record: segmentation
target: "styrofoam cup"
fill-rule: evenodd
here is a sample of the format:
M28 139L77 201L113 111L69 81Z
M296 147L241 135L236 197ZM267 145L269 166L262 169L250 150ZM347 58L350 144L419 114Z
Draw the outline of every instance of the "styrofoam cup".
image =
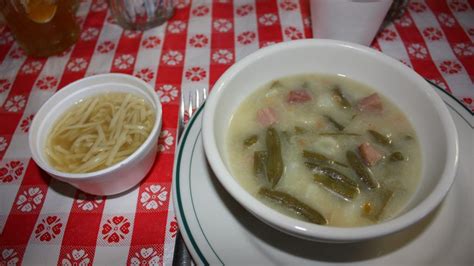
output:
M333 39L357 43L368 46L373 40L391 5L394 0L310 0L310 6L312 23L313 37L327 39Z

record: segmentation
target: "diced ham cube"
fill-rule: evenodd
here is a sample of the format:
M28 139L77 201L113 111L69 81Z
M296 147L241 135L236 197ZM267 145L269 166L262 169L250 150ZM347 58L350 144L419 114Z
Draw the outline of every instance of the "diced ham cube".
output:
M380 96L376 93L374 93L360 100L358 104L358 107L360 111L365 111L379 113L383 111L383 107Z
M312 100L312 95L305 89L297 89L290 91L287 98L287 102L290 103L302 103L307 102Z
M375 165L378 161L382 159L382 154L373 147L370 143L366 142L359 146L359 153L362 158L363 159L367 166L371 166Z
M267 127L277 122L277 115L276 111L272 108L270 107L266 107L268 108L263 108L257 111L257 120L262 126Z

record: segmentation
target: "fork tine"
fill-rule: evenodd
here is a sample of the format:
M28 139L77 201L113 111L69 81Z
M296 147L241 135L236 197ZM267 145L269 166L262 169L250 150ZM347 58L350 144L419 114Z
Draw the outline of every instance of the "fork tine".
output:
M186 111L188 116L188 120L190 120L192 116L199 107L203 104L207 97L207 92L206 88L201 88L203 89L197 89L192 92L188 93L185 97L182 93L182 101L181 110L183 114L183 118L184 116L184 112ZM188 97L187 102L186 101L186 96Z
M196 110L200 105L200 97L199 90L195 90L195 104L194 109Z
M203 88L203 103L207 98L207 89L205 88Z
M183 93L181 91L180 100L180 104L178 118L177 138L179 142L181 135L184 129L184 125L185 109L185 97Z
M188 106L188 122L191 118L193 113L193 97L192 93L189 93Z
M181 125L184 129L184 124L185 110L186 112L185 107L185 96L182 92L181 94L181 98L180 109L180 121L182 125Z
M185 118L184 117L185 111L185 98L183 93L181 91L180 107L180 111L179 109L180 114L179 114L181 118ZM180 120L181 121L183 119L180 119Z

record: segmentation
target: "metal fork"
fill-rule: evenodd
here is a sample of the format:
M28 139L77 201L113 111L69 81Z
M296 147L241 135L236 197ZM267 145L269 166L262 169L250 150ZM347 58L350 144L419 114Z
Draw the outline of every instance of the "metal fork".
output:
M207 97L207 91L206 87L201 89L198 89L191 92L186 95L189 97L185 97L183 93L181 94L181 98L179 114L178 128L177 137L179 141L183 132L187 122L191 119L194 113L205 101ZM185 119L187 114L187 120ZM186 102L186 98L188 98L187 100Z
M207 88L201 88L187 94L187 98L182 92L181 96L180 107L178 121L178 125L177 138L179 142L187 122L191 120L192 116L197 109L204 103L207 97ZM183 239L181 235L180 231L177 232L175 246L172 265L192 265L192 260L189 252L186 247ZM187 114L187 120L185 119Z

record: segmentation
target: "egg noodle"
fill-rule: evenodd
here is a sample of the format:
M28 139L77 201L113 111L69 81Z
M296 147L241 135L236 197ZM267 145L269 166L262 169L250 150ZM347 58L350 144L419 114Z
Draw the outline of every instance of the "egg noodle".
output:
M53 166L60 171L72 173L84 173L91 172L106 168L123 160L133 153L146 139L150 133L154 124L155 115L150 104L140 97L129 93L105 93L82 100L70 109L56 122L47 139L45 152Z

